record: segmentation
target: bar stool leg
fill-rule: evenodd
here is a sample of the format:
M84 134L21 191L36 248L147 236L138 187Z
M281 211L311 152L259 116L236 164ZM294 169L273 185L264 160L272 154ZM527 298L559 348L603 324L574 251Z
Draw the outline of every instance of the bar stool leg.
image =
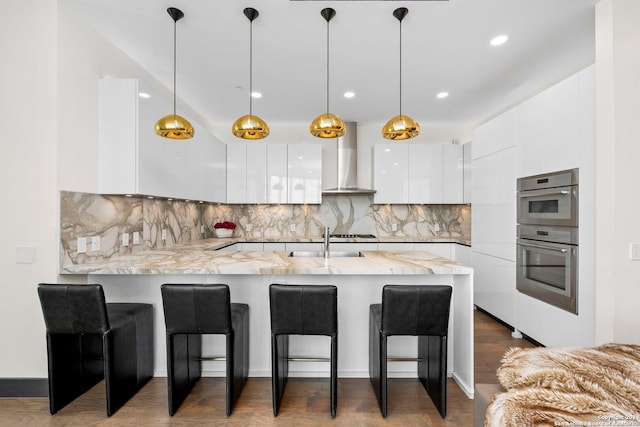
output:
M447 396L447 374L446 370L447 362L447 336L420 336L418 340L418 375L421 382L443 418L446 418Z

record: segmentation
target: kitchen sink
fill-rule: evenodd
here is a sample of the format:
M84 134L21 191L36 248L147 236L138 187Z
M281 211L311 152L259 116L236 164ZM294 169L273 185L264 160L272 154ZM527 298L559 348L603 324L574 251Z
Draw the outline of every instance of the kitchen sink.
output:
M322 251L293 251L289 253L289 257L323 257L324 255ZM330 251L330 257L364 257L361 251Z

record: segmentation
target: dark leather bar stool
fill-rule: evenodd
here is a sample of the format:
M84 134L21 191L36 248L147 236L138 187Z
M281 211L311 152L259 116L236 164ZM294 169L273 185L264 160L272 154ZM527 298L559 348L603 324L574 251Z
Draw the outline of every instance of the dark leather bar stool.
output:
M99 382L104 378L106 387L106 408L108 417L113 414L142 388L154 374L153 334L153 308L151 304L131 303L106 303L102 286L95 285L39 284L38 291L46 326L50 412L54 414Z
M224 284L162 284L161 289L164 309L166 330L168 399L169 414L173 416L201 376L202 372L201 362L208 360L226 360L226 415L231 415L233 407L240 395L248 377L249 365L249 306L245 304L231 303L229 287ZM222 334L226 336L226 357L202 356L202 334Z
M337 398L337 341L338 337L337 322L337 286L323 285L289 285L271 284L270 289L272 368L272 396L274 417L278 414L288 376L289 360L302 361L330 361L330 409L332 418L336 416ZM331 354L329 359L323 358L289 358L289 335L322 335L331 337Z
M446 418L447 374L447 338L452 287L448 286L385 285L382 294L382 304L374 304L370 305L369 334L369 369L370 377L383 417L387 417L387 361L418 361L418 377L443 418ZM387 357L387 337L396 335L418 336L418 359L410 358L393 359Z

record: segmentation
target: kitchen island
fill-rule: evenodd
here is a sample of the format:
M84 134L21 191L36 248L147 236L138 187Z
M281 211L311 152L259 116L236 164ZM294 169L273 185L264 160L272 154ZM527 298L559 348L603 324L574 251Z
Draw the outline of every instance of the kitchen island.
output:
M61 274L88 274L88 282L103 284L108 302L124 301L153 303L155 311L155 376L166 376L165 332L160 287L161 283L227 283L230 287L232 302L247 303L250 307L250 376L270 376L270 329L268 287L270 283L293 284L330 284L338 287L338 368L340 377L368 377L368 325L369 305L381 301L382 288L385 284L430 285L449 285L453 287L449 334L448 371L469 397L473 395L473 269L425 251L361 251L362 257L291 257L289 251L266 251L210 250L224 247L225 242L204 240L163 250L153 250L86 264L61 267ZM291 356L325 355L329 354L328 337L296 336L291 339ZM415 357L417 353L416 337L390 337L391 356ZM290 376L328 376L328 365L316 362L290 364ZM400 362L389 365L389 377L417 377L415 362ZM223 354L224 341L220 336L206 336L203 352L216 347L215 355ZM205 375L222 376L224 372L223 362L205 362L203 369Z

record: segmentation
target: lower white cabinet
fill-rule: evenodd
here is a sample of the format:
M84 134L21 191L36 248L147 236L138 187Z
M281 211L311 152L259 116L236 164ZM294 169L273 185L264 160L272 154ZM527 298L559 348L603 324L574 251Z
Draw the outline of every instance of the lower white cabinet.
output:
M453 255L452 251L455 244L449 243L415 243L415 250L429 252L435 255L448 259L453 260Z
M516 308L516 295L517 293L515 284L516 274L516 265L515 261L507 260L473 251L472 257L474 272L474 304L496 317L510 325L515 327L517 325Z
M378 245L378 250L385 251L415 251L415 243L399 242L395 243L379 242Z
M330 242L330 251L374 251L378 250L378 243L350 242Z
M323 251L323 243L315 242L287 242L285 245L285 251Z

